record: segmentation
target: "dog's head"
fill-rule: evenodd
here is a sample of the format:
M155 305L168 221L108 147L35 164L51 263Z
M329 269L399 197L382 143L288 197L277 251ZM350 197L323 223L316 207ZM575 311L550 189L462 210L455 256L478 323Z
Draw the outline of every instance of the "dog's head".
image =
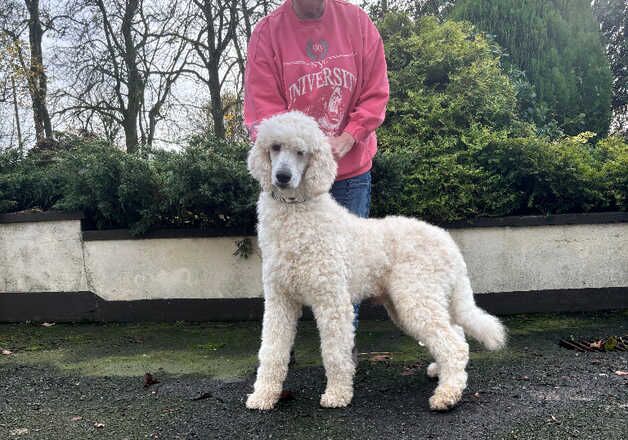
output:
M298 111L293 111L273 116L261 122L258 127L256 141L248 156L248 169L252 176L259 181L263 191L270 191L274 188L281 192L292 193L299 193L307 198L310 198L329 191L334 181L337 170L337 165L333 157L327 138L314 119Z

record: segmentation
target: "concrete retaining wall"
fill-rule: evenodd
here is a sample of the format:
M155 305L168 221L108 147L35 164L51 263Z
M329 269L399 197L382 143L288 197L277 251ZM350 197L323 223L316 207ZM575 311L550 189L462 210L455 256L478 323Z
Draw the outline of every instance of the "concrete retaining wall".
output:
M4 222L0 217L0 293L59 292L92 292L107 301L124 301L146 299L221 298L253 298L261 296L261 261L255 245L255 237L247 237L252 241L254 250L247 260L235 254L237 241L245 236L128 239L106 231L93 236L81 231L81 219L39 218L36 222L20 221ZM578 224L484 227L457 227L450 230L465 256L475 293L523 292L551 290L628 288L628 223L624 212L609 223L603 223L598 215L592 224Z
M455 229L450 231L463 252L470 274L474 291L482 293L564 289L572 289L628 286L628 223L616 224L576 225Z
M43 222L0 223L0 292L74 291L88 290L80 220L60 220Z
M247 298L261 296L261 260L256 252L246 259L234 255L237 237L197 237L193 238L126 240L103 240L83 242L88 285L87 289L107 300L128 300L162 298Z

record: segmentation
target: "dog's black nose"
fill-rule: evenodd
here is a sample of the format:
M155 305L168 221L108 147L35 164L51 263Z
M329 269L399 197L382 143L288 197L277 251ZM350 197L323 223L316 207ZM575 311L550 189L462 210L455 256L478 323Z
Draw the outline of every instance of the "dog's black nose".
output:
M286 172L278 172L276 175L277 181L282 184L285 184L289 182L291 178L291 174Z

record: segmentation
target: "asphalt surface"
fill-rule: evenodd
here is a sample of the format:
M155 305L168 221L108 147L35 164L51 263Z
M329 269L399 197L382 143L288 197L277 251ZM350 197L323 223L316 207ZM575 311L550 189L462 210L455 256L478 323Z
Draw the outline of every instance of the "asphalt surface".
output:
M510 333L508 348L498 353L485 352L473 343L468 386L461 403L449 413L431 413L427 402L436 384L424 374L430 359L426 351L386 322L362 321L357 335L360 358L353 403L346 409L323 409L317 404L324 387L324 373L319 361L317 333L312 322L301 322L296 347L297 363L290 371L285 387L291 397L279 403L275 410L269 412L247 411L243 402L252 388L260 328L259 323L211 324L81 324L44 327L38 324L0 325L0 349L12 352L0 356L0 439L320 439L628 439L628 381L628 353L619 351L579 353L558 346L559 338L596 338L628 334L628 311L595 314L533 315L504 318ZM144 387L144 372L150 372L159 383ZM383 357L376 352L392 352Z

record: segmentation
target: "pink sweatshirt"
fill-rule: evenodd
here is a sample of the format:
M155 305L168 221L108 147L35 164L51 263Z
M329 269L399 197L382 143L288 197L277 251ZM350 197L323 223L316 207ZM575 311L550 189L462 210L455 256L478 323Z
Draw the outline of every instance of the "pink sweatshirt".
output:
M356 141L351 150L339 161L337 181L361 174L369 170L377 148L375 129L383 122L389 95L387 71L382 40L376 28L366 13L356 6L341 0L326 0L323 14L319 19L302 20L297 17L291 5L292 0L286 0L281 6L260 21L253 32L249 43L245 79L244 120L250 135L255 140L255 126L267 117L289 110L299 110L315 118L324 132L330 136L339 136L343 131L350 133Z

